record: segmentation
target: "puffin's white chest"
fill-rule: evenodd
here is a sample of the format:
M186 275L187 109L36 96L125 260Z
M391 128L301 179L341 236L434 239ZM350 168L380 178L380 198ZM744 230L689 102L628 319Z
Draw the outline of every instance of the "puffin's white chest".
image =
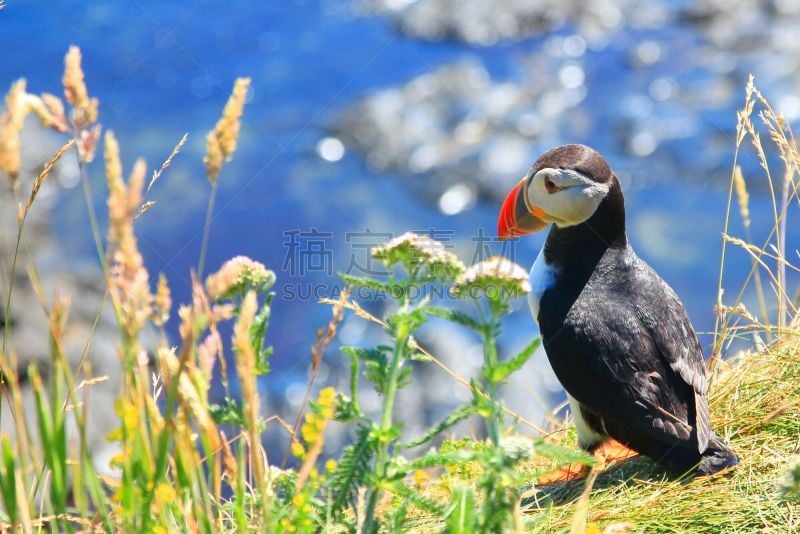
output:
M579 447L588 450L599 443L604 439L604 435L597 432L593 429L584 418L580 403L567 392L567 396L576 427ZM601 422L605 432L605 425Z
M534 263L530 272L530 280L532 289L528 296L528 301L533 318L538 322L538 317L540 305L540 301L545 291L555 283L555 269L546 262L544 254L544 247L542 247Z

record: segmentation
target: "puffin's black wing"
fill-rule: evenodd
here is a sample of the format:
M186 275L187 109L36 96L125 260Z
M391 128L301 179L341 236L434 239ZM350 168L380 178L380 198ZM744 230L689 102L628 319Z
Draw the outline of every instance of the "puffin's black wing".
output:
M622 441L633 443L641 439L655 439L662 443L679 445L704 452L710 436L708 409L705 399L706 382L701 348L683 307L675 294L655 272L628 249L623 257L599 267L565 314L548 314L548 310L565 309L560 306L543 306L539 316L546 351L556 374L569 393L598 418L608 434ZM557 294L546 292L542 299L558 298Z
M700 344L683 305L671 287L664 282L650 266L636 257L634 272L637 278L647 280L637 286L641 288L637 302L638 314L661 355L677 375L692 389L694 399L694 420L688 422L697 427L698 452L703 453L707 447L710 434L710 420L706 397L707 385L704 360Z

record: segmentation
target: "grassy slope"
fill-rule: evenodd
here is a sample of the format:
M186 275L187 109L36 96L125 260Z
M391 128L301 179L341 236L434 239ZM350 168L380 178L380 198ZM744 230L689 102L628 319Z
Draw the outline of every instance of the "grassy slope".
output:
M528 498L523 510L528 530L539 532L577 531L598 532L615 527L636 532L800 532L800 504L781 502L778 492L778 483L800 451L800 342L790 341L771 347L760 354L748 354L733 362L719 364L712 377L710 404L715 432L731 444L741 458L741 464L731 475L681 480L671 478L645 458L635 458L601 472L586 495L586 480L564 484L549 491L542 504L537 506L535 497ZM554 439L566 446L575 447L575 428L566 428L564 432L554 433ZM420 517L419 530L426 531L435 526ZM532 472L548 467L541 464L524 466Z

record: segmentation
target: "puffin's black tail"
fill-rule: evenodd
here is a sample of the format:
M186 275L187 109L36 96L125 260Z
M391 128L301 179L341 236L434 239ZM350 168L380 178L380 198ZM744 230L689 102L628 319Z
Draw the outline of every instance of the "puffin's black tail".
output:
M709 440L707 448L702 454L688 447L675 445L667 446L653 442L649 443L649 448L644 448L640 451L668 469L678 474L691 472L699 476L705 476L714 474L728 468L735 466L739 463L739 458L732 449L717 436L712 434Z
M725 469L733 467L739 463L739 459L735 452L725 443L715 435L712 434L707 448L702 454L697 469L696 473L701 476L711 475Z

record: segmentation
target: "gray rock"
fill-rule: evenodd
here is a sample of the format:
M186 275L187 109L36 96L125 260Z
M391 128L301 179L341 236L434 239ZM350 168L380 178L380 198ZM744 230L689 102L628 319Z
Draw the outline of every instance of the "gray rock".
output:
M393 22L400 32L411 37L429 40L454 39L477 45L490 45L504 39L516 39L558 29L566 24L572 25L593 39L602 40L624 23L650 24L663 18L666 14L663 2L653 0L642 2L626 0L474 0L467 2L457 0L365 0L364 5L374 13L386 16Z

